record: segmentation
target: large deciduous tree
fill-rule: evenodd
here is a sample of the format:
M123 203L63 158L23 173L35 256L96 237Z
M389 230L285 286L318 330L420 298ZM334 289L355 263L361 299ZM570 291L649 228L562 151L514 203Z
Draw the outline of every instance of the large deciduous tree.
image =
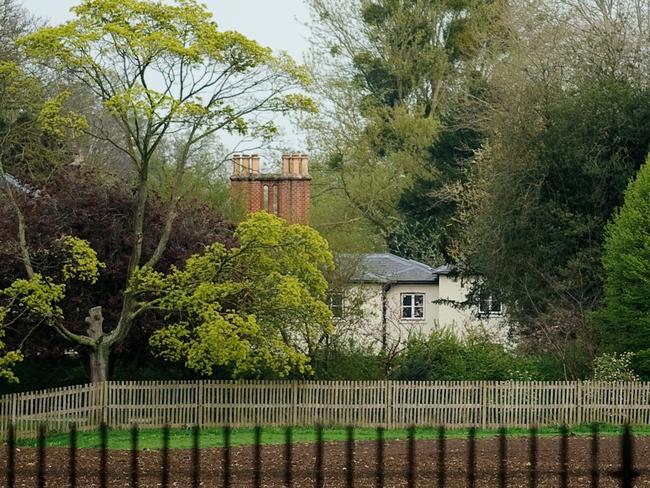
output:
M311 108L310 100L298 92L308 81L305 72L286 55L274 56L270 50L236 32L219 30L204 6L191 0L180 0L172 4L139 0L120 1L86 0L73 9L75 19L55 27L45 27L23 38L22 44L30 55L43 64L68 76L95 94L120 128L120 136L102 126L99 118L86 131L125 154L132 163L135 175L133 219L128 253L129 259L120 314L106 332L102 324L104 319L96 306L91 309L88 333L74 333L61 319L52 322L57 332L74 344L84 346L91 351L92 381L107 380L108 360L111 349L126 339L135 321L147 310L139 305L129 285L134 274L157 265L167 247L177 214L183 179L192 149L203 140L221 131L252 133L260 137L271 137L276 128L265 114ZM149 254L144 251L146 213L153 159L162 142L172 134L181 148L176 164L173 188L169 193L160 234L156 236L157 243ZM37 280L37 274L30 264L28 241L20 238L27 280ZM50 125L53 130L66 126L63 119L59 125Z
M518 336L536 352L553 352L569 378L583 375L596 351L589 318L592 310L598 306L602 291L601 255L605 225L621 202L627 182L644 162L650 141L650 116L647 41L647 11L635 9L635 2L575 2L560 8L552 2L539 1L512 6L506 55L493 66L482 101L481 122L488 139L474 159L472 183L458 188L457 196L464 202L460 217L467 225L456 243L454 257L469 275L483 275L485 285L500 292Z
M403 255L434 264L441 262L446 249L446 229L453 214L453 201L434 193L462 177L461 170L479 139L469 126L463 126L459 116L468 96L481 85L486 41L494 35L503 7L502 2L477 0L445 1L413 0L359 0L351 2L336 0L311 0L314 38L313 62L322 109L311 125L312 140L326 169L316 180L316 225L329 230L336 221L344 229L357 224L361 218L370 223L391 249ZM340 194L357 212L347 212L347 220L318 211L320 194L327 201Z
M87 240L105 266L95 283L74 280L66 282L65 299L58 302L67 325L73 332L80 333L85 330L84 322L88 309L101 302L104 319L109 323L115 323L120 317L123 291L129 262L134 197L131 190L116 176L103 174L91 168L74 166L60 169L40 187L37 194L18 190L16 197L24 216L25 224L29 231L29 246L38 271L51 279L56 279L62 254L52 252L52 244L62 235L72 235ZM233 226L207 205L192 198L184 198L180 203L179 214L172 230L167 248L156 268L167 271L171 265L181 266L189 256L201 251L205 245L219 242L229 248L236 244ZM6 343L12 349L19 349L26 358L60 359L73 349L85 357L89 351L82 347L71 344L57 334L53 327L34 327L39 323L32 320L19 320L6 323ZM7 230L0 242L0 290L26 275L18 251L16 218L8 202L0 201L0 228ZM165 324L159 317L149 314L142 317L124 342L119 345L112 356L112 365L119 359L133 369L152 356L150 351L142 346L153 332ZM165 199L153 190L148 197L145 225L149 231L144 235L143 249L146 254L153 252L162 229L165 213Z
M235 376L265 376L269 374L285 376L291 372L304 373L309 367L309 360L331 327L331 313L325 301L328 285L323 273L334 264L326 241L312 228L302 225L289 225L281 219L265 212L259 212L250 216L238 226L236 234L240 245L229 249L220 244L209 245L204 252L188 259L184 267L171 269L169 273L161 273L145 267L137 273L130 289L141 308L162 311L170 325L152 335L151 342L164 358L185 362L187 367L208 375L218 366L230 368Z

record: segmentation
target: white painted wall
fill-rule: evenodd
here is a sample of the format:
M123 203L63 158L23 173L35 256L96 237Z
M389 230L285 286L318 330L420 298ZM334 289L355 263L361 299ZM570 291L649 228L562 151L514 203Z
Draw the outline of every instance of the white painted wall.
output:
M393 343L406 341L411 334L418 333L428 336L434 329L446 327L462 337L469 329L481 326L486 327L495 337L505 340L507 332L503 318L498 316L488 317L479 317L477 307L467 308L457 307L450 303L438 303L439 298L461 304L466 300L470 289L470 284L445 275L439 275L439 284L395 284L390 286L386 294L386 325L389 341ZM383 294L383 285L374 283L365 283L352 286L345 293L346 308L352 309L352 301L358 301L362 303L357 317L347 317L339 323L341 331L346 330L356 340L372 345L381 344L383 328L382 320ZM424 317L420 319L402 319L401 314L401 297L403 293L422 293L424 297Z
M449 328L459 335L465 334L468 330L482 325L497 338L504 339L507 332L504 320L502 316L496 316L480 317L477 306L470 307L454 306L454 304L441 303L439 307L438 320L441 327ZM447 275L439 275L439 298L441 299L452 301L459 305L466 301L472 284L468 282L461 282L461 280Z
M428 336L436 326L439 309L439 305L433 302L438 299L438 286L435 284L397 284L391 286L387 293L387 328L389 336L392 340L407 340L410 335L420 333ZM421 319L405 319L401 317L401 296L405 293L420 293L424 295L424 317Z

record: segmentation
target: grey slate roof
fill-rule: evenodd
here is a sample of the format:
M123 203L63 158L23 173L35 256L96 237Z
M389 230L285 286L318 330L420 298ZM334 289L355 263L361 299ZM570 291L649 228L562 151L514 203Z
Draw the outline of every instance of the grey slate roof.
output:
M447 264L438 267L433 270L434 273L438 275L448 275L450 274L454 271L451 265Z
M431 267L417 261L406 259L390 253L374 253L370 254L352 254L342 255L338 258L354 266L354 271L352 275L352 281L359 282L386 283L437 283L438 279L437 275Z

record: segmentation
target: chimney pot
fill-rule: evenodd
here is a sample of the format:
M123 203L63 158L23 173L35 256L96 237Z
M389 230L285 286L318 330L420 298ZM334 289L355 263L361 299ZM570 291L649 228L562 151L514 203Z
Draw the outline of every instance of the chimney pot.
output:
M299 175L301 171L301 159L300 154L292 154L291 158L292 160L292 175Z
M306 154L302 154L301 157L300 174L306 176L309 174L309 167L308 169L309 163L309 156Z
M241 158L242 166L242 171L243 175L248 176L250 175L251 171L251 160L250 155L246 154L242 154Z
M241 156L238 154L234 154L233 157L233 175L237 176L241 174Z
M251 157L251 174L254 175L259 175L260 163L260 159L259 155L255 154L254 153Z
M290 155L286 154L282 154L282 175L287 176L285 175L289 175L290 171Z

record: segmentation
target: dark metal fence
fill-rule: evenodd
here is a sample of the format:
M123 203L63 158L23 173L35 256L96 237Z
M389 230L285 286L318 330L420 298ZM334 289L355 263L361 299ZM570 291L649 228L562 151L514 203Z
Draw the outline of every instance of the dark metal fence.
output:
M458 479L458 472L450 472L448 464L449 440L444 427L439 427L434 444L437 455L426 472L419 468L417 429L413 427L407 429L400 486L417 487L422 475L427 474L427 486L447 487L452 486L496 486L503 488L510 486L526 486L533 488L540 486L540 474L549 474L540 470L540 439L537 429L531 428L526 439L526 481L510 484L511 466L508 461L508 433L505 428L498 431L496 442L497 463L493 466L496 475L487 480L482 480L478 469L481 465L476 428L469 428L464 447L465 457L462 479ZM364 465L363 473L356 462L358 446L353 427L346 428L346 440L336 447L344 452L343 470L337 480L327 479L324 433L322 426L317 425L313 444L294 444L293 428L286 428L283 447L276 452L282 452L282 470L276 473L272 484L264 480L262 429L255 427L250 464L243 470L250 476L243 486L306 486L304 481L296 482L295 454L297 449L313 449L313 466L299 466L311 472L309 485L317 487L331 486L358 487L363 474L364 486L397 486L386 482L386 444L384 428L377 428L373 448L375 457L370 466ZM166 488L173 486L220 486L227 488L233 486L233 459L232 430L224 426L218 479L205 479L202 469L208 462L214 469L215 459L202 459L200 444L201 430L197 427L192 428L192 441L187 478L180 484L170 482L170 460L175 450L170 448L170 427L163 427L159 471L154 484L148 484L141 479L139 439L138 427L133 426L130 433L129 467L127 473L122 472L119 486L143 487L148 486L160 486ZM600 448L602 440L597 425L593 425L588 448L589 466L580 466L579 485L573 478L569 446L570 431L563 427L558 437L551 440L558 443L556 486L563 488L574 486L598 487L608 478L608 486L631 488L648 471L635 468L633 448L634 440L631 428L626 425L618 439L618 463L614 468L601 466ZM36 456L35 483L39 488L49 486L80 486L79 454L77 429L72 424L69 431L67 466L58 466L56 481L51 480L48 461L47 434L44 427L39 428L35 452ZM97 471L100 488L112 487L109 475L109 459L113 452L108 449L108 427L103 423L99 431L99 447L96 451ZM18 475L17 454L18 449L14 427L9 425L5 462L5 487L16 488Z

